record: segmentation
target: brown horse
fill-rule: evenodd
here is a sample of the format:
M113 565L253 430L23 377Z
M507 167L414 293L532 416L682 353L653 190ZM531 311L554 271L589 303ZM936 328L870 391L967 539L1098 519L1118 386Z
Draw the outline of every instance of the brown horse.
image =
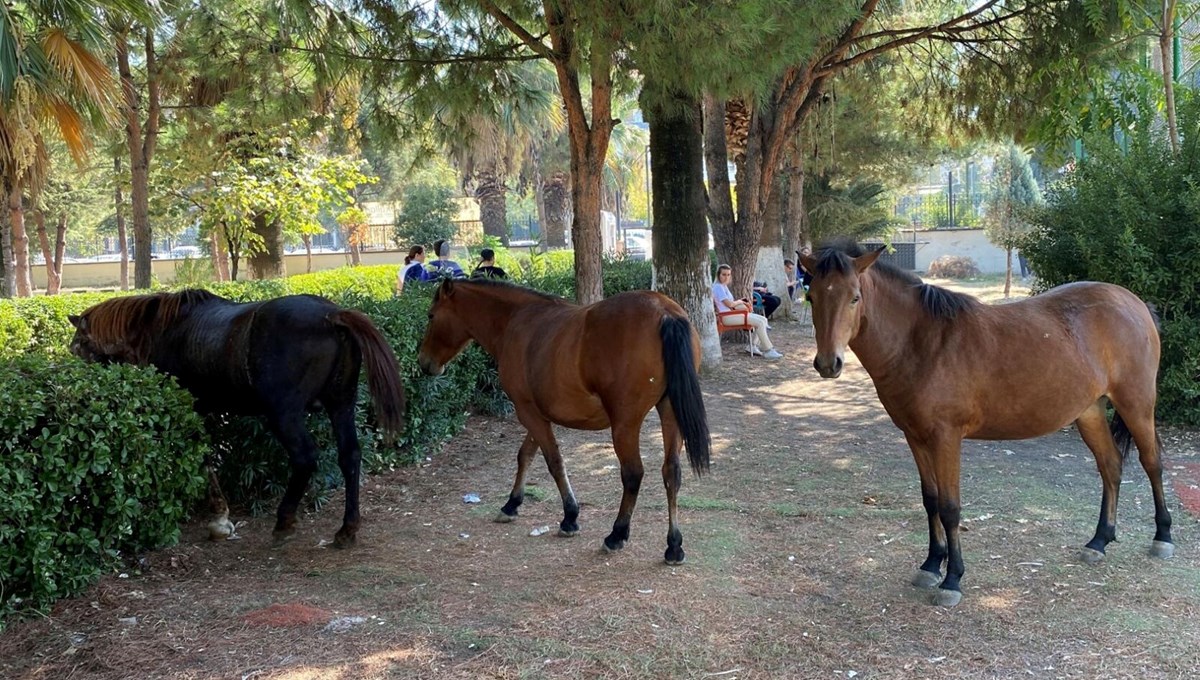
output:
M1025 300L991 307L974 298L922 283L917 277L877 260L882 250L864 254L855 246L830 246L801 259L813 278L809 290L817 347L814 368L826 379L840 376L846 346L852 349L873 380L880 400L895 424L903 431L917 463L930 534L928 555L913 579L914 586L933 587L942 581L933 602L951 607L961 601L960 579L964 572L960 544L960 453L962 439L1009 440L1043 436L1073 422L1097 461L1104 488L1096 533L1083 550L1088 562L1101 560L1106 545L1115 538L1116 509L1123 462L1132 436L1154 493L1156 531L1150 554L1170 558L1173 547L1161 476L1160 445L1155 426L1156 379L1160 350L1156 315L1142 300L1120 286L1091 282L1070 283ZM1105 397L1117 411L1110 428L1106 418ZM943 560L948 562L944 581L939 573Z
M669 524L665 561L673 565L685 560L676 514L678 491L681 485L680 446L685 443L692 468L698 475L709 466L710 438L698 379L699 339L682 308L668 297L649 291L623 293L587 307L501 281L446 281L437 290L429 315L430 320L418 356L419 365L429 375L438 375L473 339L497 361L500 380L528 434L519 449L514 487L495 521L512 522L523 499L525 475L532 456L540 448L561 495L564 513L559 535L572 536L578 531L579 507L567 476L551 424L586 430L612 429L613 444L620 464L624 495L611 533L604 540L605 551L621 550L629 537L629 526L644 472L639 447L640 426L652 406L660 415L665 453L662 472L668 502Z
M317 446L306 428L306 410L319 404L328 414L333 427L346 488L345 516L333 545L344 548L355 543L359 522L360 451L355 424L360 368L364 363L379 426L389 434L402 431L405 400L397 363L388 343L364 313L340 308L324 298L308 295L286 296L262 302L236 303L203 290L187 290L176 293L161 293L114 298L90 307L80 316L69 317L76 330L70 350L84 360L151 365L172 376L195 397L197 411L266 416L270 428L290 456L291 476L277 512L276 538L286 538L294 532L297 507L317 466ZM227 517L209 525L215 537L228 534L227 509L218 489L210 488L210 503Z

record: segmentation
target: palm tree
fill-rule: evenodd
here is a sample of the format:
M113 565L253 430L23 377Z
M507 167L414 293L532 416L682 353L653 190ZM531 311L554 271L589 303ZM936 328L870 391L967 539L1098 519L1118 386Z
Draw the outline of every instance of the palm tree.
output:
M0 236L0 260L3 264L4 278L0 283L0 295L28 296L31 292L28 239L24 222L25 193L36 194L45 181L50 161L43 130L55 129L76 161L81 164L90 147L89 125L110 124L116 121L119 92L103 54L106 41L105 16L121 16L149 23L154 16L145 0L34 0L26 3L0 5L0 181L9 212Z

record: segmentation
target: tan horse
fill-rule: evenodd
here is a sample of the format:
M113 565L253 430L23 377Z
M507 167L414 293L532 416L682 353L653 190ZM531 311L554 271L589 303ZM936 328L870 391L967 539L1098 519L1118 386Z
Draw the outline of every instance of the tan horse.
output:
M430 311L430 321L417 358L423 371L437 376L473 339L497 361L500 380L528 434L520 447L514 486L496 521L512 522L523 499L525 475L532 456L540 448L561 494L564 512L559 534L572 537L578 530L579 507L565 470L551 424L586 430L612 429L614 448L619 461L624 494L612 532L603 540L606 552L622 549L629 537L629 526L644 472L639 445L641 425L650 408L658 409L665 451L662 473L668 502L669 524L665 561L673 565L685 560L677 517L677 495L681 484L680 447L686 443L690 465L698 475L709 466L710 439L697 372L700 360L699 339L682 308L668 297L649 291L625 292L589 306L579 306L562 299L500 281L446 281L439 286Z
M823 378L836 378L842 372L845 348L850 346L872 379L882 404L908 441L919 471L930 536L928 555L912 581L921 588L941 584L933 602L951 607L961 601L960 579L964 572L959 540L961 443L964 438L992 440L1025 439L1048 434L1073 422L1096 459L1104 486L1097 530L1084 549L1084 559L1097 562L1115 536L1116 511L1123 459L1133 438L1154 493L1156 531L1150 554L1165 558L1174 554L1161 476L1160 444L1155 427L1156 380L1160 351L1156 317L1144 302L1120 286L1091 282L1070 283L1013 304L988 306L971 297L923 283L913 275L876 260L882 250L864 254L854 246L836 246L802 258L805 268L814 275L809 290L817 347L814 366ZM1106 417L1105 397L1117 411L1110 430ZM939 570L945 559L948 570L943 581Z

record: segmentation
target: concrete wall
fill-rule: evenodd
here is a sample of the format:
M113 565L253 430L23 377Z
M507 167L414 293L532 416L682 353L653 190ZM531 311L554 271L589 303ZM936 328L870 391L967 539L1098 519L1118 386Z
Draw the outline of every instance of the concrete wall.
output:
M967 256L974 260L982 273L989 274L1004 273L1006 269L1006 251L993 244L985 235L983 229L943 229L939 230L904 231L895 237L894 242L909 241L916 241L916 271L926 272L931 262L943 255Z
M119 286L120 262L106 262L67 263L63 265L63 289L88 288L114 289ZM385 251L370 251L362 254L361 261L363 265L393 264L400 266L407 252L389 250ZM176 269L185 260L169 259L154 259L152 263L152 272L160 283L169 284L174 282ZM348 253L314 253L313 258L313 272L341 267L349 264ZM285 266L288 274L305 273L307 268L306 255L301 254L285 255ZM42 264L33 267L33 278L35 287L39 292L46 289L46 270ZM238 278L243 279L249 277L248 267L243 260ZM130 285L133 278L133 262L129 266Z

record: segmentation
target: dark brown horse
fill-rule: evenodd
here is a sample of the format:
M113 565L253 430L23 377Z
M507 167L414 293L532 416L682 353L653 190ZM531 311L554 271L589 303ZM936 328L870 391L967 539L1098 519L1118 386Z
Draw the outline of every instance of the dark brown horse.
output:
M959 537L960 505L960 451L963 438L994 440L1023 439L1048 434L1073 422L1096 459L1104 486L1096 533L1083 550L1089 563L1102 559L1106 545L1115 538L1116 509L1123 461L1132 437L1154 492L1156 530L1150 554L1166 558L1173 553L1170 515L1165 504L1161 473L1160 446L1155 426L1156 380L1160 350L1156 316L1141 299L1119 286L1089 281L1064 285L1028 299L1003 305L985 305L968 296L925 284L913 275L876 260L882 250L864 254L854 246L828 247L802 259L813 278L809 291L817 345L814 367L826 379L841 375L844 351L849 345L872 378L880 399L894 423L904 432L918 467L930 534L928 555L913 579L914 586L932 587L941 583L934 602L951 607L961 599L960 580L964 572ZM1110 430L1105 407L1106 397L1116 411ZM945 559L948 570L943 581L939 570Z
M76 329L70 351L86 360L151 365L172 376L195 397L198 411L265 416L275 436L289 453L292 472L277 514L276 536L283 539L294 532L297 507L317 466L317 447L305 426L306 410L321 405L332 423L346 486L345 521L335 537L334 546L345 547L354 543L359 524L360 450L354 421L361 364L366 363L368 383L380 428L398 434L403 426L404 395L395 357L383 337L364 313L340 308L324 298L307 295L287 296L263 302L238 304L202 290L112 298L70 318Z
M620 550L629 538L629 525L644 474L638 441L643 420L653 406L660 415L665 453L662 473L668 502L669 522L665 560L670 564L683 563L682 535L677 524L677 495L681 484L680 447L685 443L691 465L698 475L709 465L710 438L697 373L700 357L698 336L681 307L666 296L648 291L623 293L589 306L579 306L565 300L506 283L485 281L444 281L435 295L418 360L423 371L435 376L474 339L498 362L500 380L528 434L519 450L516 477L510 496L496 521L512 522L522 502L527 469L534 452L541 450L562 497L564 514L559 534L572 537L578 530L579 508L564 467L551 424L590 431L611 428L625 493L611 533L604 540L605 551Z

